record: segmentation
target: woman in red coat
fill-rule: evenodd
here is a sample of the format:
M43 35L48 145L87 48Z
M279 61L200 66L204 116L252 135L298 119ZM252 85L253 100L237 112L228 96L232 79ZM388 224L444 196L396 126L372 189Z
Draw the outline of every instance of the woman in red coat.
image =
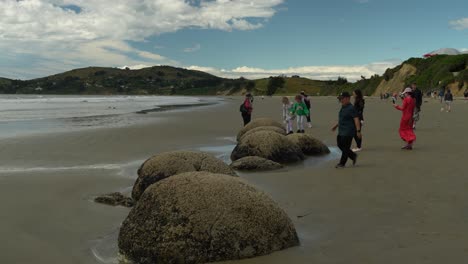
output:
M403 93L404 95L403 105L399 106L394 103L394 107L399 110L403 112L401 120L399 132L401 137L407 144L402 149L408 150L412 150L413 143L417 139L413 129L413 125L414 121L413 116L416 103L414 98L412 98L412 88L406 88Z

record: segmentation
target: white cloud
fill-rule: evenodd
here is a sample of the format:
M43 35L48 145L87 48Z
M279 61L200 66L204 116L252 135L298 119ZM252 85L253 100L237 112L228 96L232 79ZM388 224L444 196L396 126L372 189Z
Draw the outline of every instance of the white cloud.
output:
M47 72L54 73L57 68L65 70L80 66L98 65L109 66L148 64L179 64L158 54L136 49L126 43L128 41L144 41L149 37L188 28L214 29L227 31L238 30L252 30L263 26L263 22L275 15L276 9L285 0L238 0L234 1L222 0L198 1L171 0L23 0L0 0L0 71L2 75L6 73L10 77L40 76ZM4 59L12 53L18 58L27 56L31 65L14 68L11 63L7 66ZM38 63L46 59L48 64ZM72 5L73 9L63 8ZM18 59L9 59L20 63Z
M378 62L365 65L345 66L314 66L294 67L283 69L266 69L244 66L229 70L221 69L217 69L212 67L194 66L187 67L189 69L207 72L221 77L230 78L237 78L242 77L250 79L266 78L270 76L285 75L289 76L296 75L312 79L323 80L337 79L339 77L345 77L351 81L355 81L361 79L361 76L368 77L377 74L383 74L386 69L394 67L402 62L398 60L388 60L390 61Z
M461 18L461 19L449 21L453 28L460 30L468 29L468 18Z
M201 49L201 45L200 44L196 44L192 47L186 48L183 50L185 53L190 53L195 52Z

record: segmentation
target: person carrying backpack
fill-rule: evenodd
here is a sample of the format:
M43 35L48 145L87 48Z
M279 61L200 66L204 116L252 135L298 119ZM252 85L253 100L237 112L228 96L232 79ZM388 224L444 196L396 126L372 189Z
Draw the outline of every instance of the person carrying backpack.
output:
M240 107L240 111L243 119L244 125L245 127L251 121L251 117L253 109L253 96L249 93L247 93L244 101L241 105Z

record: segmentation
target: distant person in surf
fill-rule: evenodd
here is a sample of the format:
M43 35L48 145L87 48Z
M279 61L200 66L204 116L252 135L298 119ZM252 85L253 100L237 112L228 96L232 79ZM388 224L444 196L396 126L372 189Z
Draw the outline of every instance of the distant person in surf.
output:
M413 89L409 87L402 92L404 97L402 107L393 102L393 106L397 109L403 112L400 124L399 133L402 140L406 142L406 145L401 149L406 150L413 150L413 143L415 142L416 138L413 127L414 122L413 118L414 114L414 111L416 107L416 100L412 97Z
M297 95L295 98L295 102L292 109L291 113L296 116L297 122L297 133L305 133L304 124L305 120L309 114L309 111L305 103L304 103L302 95Z
M309 96L304 92L306 91L302 91L301 94L303 101L307 107L309 114L306 116L307 120L307 124L310 129L312 127L311 120L311 115L310 117L311 111L311 104Z
M354 107L356 111L357 111L361 126L361 131L364 124L364 118L363 114L365 106L365 101L361 90L358 89L353 92L354 102ZM359 137L357 133L356 134L354 138L356 142L356 148L353 149L353 152L358 152L362 151L362 135L360 136Z
M285 125L287 134L293 134L293 124L294 115L292 114L293 106L288 97L284 97L282 98L283 108L282 106L283 114L283 121Z
M355 165L357 161L358 155L351 150L352 141L355 136L361 137L361 127L358 113L354 107L351 103L351 95L347 92L342 92L338 98L342 106L339 115L339 120L337 124L332 127L332 131L336 131L338 128L337 144L342 153L340 161L336 166L337 169L345 168L349 158L353 161L353 165Z
M249 93L248 92L245 96L244 102L241 104L240 109L241 114L243 119L244 125L245 127L249 122L250 124L253 108L253 96Z
M448 112L451 112L451 108L453 101L453 94L452 94L450 89L448 89L446 95L445 93L444 99L446 107L446 109L444 109Z

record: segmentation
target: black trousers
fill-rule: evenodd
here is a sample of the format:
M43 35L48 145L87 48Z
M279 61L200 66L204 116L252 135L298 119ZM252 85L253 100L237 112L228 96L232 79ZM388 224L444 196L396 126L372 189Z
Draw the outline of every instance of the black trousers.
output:
M347 163L348 159L355 160L357 156L351 149L352 142L353 138L353 136L338 136L337 139L337 144L339 148L342 152L342 154L340 162L341 165L345 165Z
M243 123L244 121L244 126L246 126L249 122L250 124L251 118L251 114L246 113L242 113Z
M354 138L356 142L357 148L361 148L362 146L362 136L361 138L357 136L357 133L354 137Z

